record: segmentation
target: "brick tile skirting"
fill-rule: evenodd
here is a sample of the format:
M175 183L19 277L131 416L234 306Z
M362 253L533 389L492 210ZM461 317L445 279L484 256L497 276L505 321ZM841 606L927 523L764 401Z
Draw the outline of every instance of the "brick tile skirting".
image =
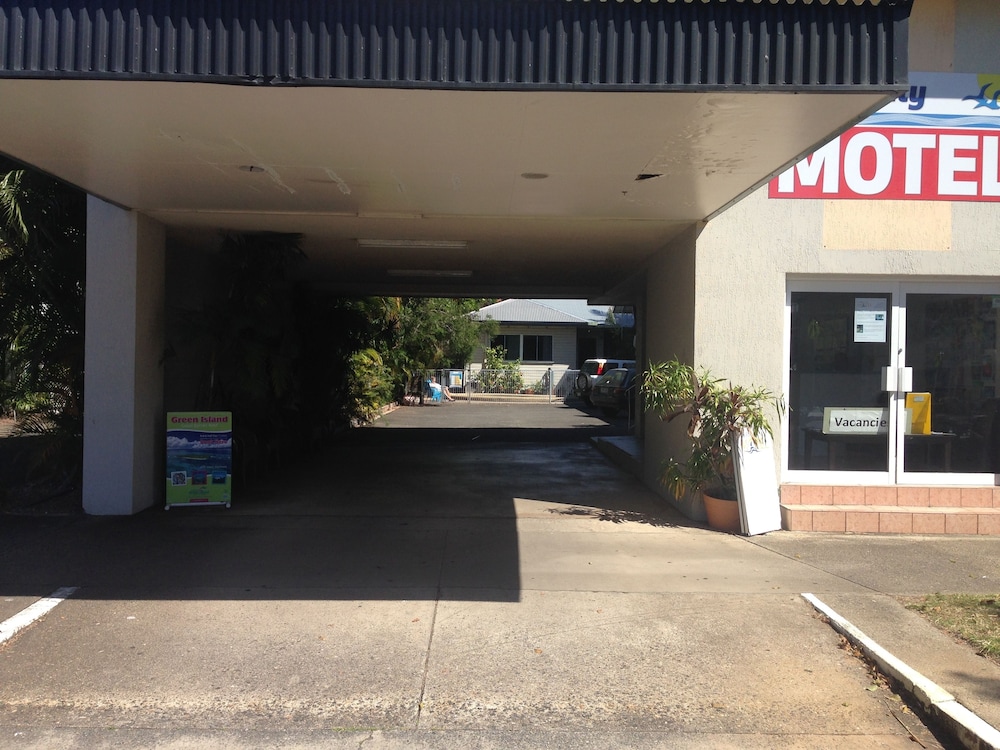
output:
M782 527L787 530L800 531L900 534L943 534L1000 535L1000 508L946 507L934 508L915 506L874 506L781 504Z
M780 488L782 527L787 530L847 533L1000 535L1000 487L880 486L845 485L841 486L784 484Z

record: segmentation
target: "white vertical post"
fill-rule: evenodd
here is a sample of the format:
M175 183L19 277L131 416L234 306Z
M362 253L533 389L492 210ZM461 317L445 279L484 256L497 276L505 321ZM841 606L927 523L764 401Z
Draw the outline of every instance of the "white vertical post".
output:
M152 505L163 491L163 371L165 284L165 234L163 226L149 218L89 196L87 206L87 260L83 504L85 512L97 515L130 515Z

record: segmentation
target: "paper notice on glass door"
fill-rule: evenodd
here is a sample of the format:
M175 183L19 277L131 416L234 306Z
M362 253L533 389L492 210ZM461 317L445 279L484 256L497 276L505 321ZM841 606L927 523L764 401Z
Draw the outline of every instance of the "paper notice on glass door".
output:
M856 298L855 303L854 326L855 324L854 343L869 342L885 343L887 339L887 300L883 298Z

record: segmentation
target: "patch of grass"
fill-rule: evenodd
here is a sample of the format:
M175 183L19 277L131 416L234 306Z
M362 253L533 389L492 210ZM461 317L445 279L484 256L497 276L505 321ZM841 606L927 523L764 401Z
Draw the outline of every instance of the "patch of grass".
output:
M1000 665L1000 594L987 595L965 594L934 594L904 601L906 607L921 614L937 627L967 642L981 655Z

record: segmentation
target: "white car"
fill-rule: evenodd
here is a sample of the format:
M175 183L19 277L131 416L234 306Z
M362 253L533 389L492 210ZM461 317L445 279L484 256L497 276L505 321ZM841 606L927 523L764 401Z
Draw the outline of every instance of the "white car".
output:
M590 393L593 386L602 375L612 369L625 368L634 369L636 360L594 358L585 360L574 382L574 395L581 398L591 405Z

